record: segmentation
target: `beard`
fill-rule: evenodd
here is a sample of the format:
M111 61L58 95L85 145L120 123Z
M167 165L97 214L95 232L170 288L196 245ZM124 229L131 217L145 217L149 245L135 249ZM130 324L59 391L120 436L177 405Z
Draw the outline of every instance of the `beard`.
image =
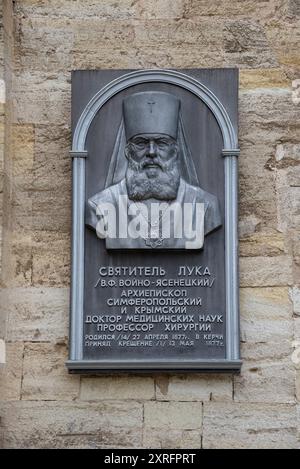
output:
M180 177L178 161L176 159L170 163L163 163L159 158L154 161L147 161L142 163L138 163L129 158L126 176L126 182L128 195L130 199L138 201L152 198L160 200L172 200L176 198L180 181ZM158 165L158 166L154 168L145 166L145 165L154 163Z

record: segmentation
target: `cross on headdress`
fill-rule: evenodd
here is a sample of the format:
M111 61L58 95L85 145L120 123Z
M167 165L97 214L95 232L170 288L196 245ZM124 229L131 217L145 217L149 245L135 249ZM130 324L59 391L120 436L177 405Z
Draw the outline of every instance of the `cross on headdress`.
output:
M150 105L150 113L152 113L153 109L153 105L157 103L154 101L150 101L146 103Z

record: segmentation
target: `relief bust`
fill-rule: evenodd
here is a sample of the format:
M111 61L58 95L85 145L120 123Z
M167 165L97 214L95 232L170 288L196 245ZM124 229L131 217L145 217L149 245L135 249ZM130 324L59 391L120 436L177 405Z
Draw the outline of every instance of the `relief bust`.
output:
M203 249L205 236L222 225L218 201L215 195L203 190L196 182L197 178L193 160L186 141L180 110L180 100L173 94L155 91L146 91L132 94L123 100L123 118L118 132L111 163L106 188L89 198L86 209L86 224L97 232L98 237L105 238L106 249ZM121 166L124 174L118 181Z

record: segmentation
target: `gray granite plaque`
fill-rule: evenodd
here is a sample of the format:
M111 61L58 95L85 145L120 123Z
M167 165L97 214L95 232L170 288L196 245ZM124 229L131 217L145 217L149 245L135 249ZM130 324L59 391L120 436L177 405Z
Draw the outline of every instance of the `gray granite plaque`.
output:
M240 370L239 345L237 243L237 123L238 73L236 69L210 69L206 70L75 71L72 76L72 118L73 140L71 155L73 159L73 215L72 280L69 371L76 372L151 371L161 370L196 371L236 371Z

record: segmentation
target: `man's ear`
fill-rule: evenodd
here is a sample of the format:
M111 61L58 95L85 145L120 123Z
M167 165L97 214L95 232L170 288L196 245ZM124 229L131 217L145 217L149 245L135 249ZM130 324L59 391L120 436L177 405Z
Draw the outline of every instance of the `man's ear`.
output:
M124 152L125 154L126 159L128 160L130 156L130 148L129 144L126 144Z
M174 144L174 154L177 158L178 157L179 151L179 146L177 142Z

